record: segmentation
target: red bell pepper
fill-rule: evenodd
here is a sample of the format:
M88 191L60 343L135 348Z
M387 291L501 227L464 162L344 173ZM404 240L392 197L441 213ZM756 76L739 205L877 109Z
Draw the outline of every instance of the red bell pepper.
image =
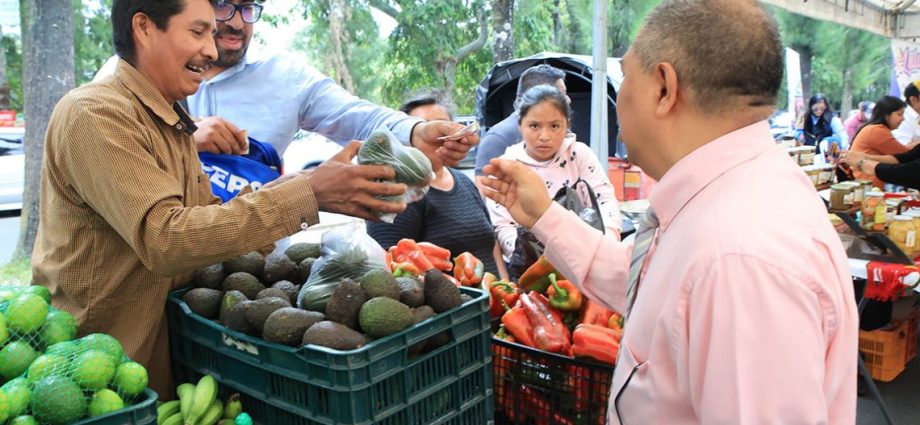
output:
M490 297L490 316L494 318L502 316L506 312L506 308L515 305L520 295L520 291L514 283L503 281L496 281L488 284L488 289Z
M604 326L608 326L610 318L614 313L601 306L601 305L586 298L577 323L586 323Z
M418 242L417 245L420 250L431 260L439 259L445 261L450 261L451 254L449 250L436 245L429 242Z
M500 325L498 332L495 335L495 337L501 340L507 341L510 342L515 342L515 338L507 330L504 325Z
M546 259L542 254L539 259L525 271L519 279L518 284L521 289L525 291L530 291L545 292L551 283L548 275L555 273L559 279L564 280L560 273Z
M555 309L550 306L549 301L544 295L533 291L528 294L533 298L541 302L550 312L553 316L556 321L560 323L564 323L564 317L561 311ZM569 341L571 334L567 327L563 326L564 333Z
M539 298L535 297L536 292L531 292L520 297L519 299L534 330L533 338L537 348L549 352L565 354L570 354L571 350L571 344L568 337L568 330L564 325Z
M604 363L615 364L619 346L614 330L601 326L590 324L580 324L576 328L573 334L573 354L577 357L588 357Z
M464 252L454 258L453 269L453 276L458 279L463 286L473 286L481 282L484 274L484 266L482 262L472 254L468 252Z
M501 321L505 328L515 339L518 343L532 347L536 347L533 336L534 332L534 328L531 323L523 307L518 304L513 308L509 308L501 318Z
M582 296L581 291L576 288L574 284L566 280L556 280L556 273L550 273L549 277L551 284L547 289L547 293L550 305L554 308L564 311L576 311L580 309L582 305Z

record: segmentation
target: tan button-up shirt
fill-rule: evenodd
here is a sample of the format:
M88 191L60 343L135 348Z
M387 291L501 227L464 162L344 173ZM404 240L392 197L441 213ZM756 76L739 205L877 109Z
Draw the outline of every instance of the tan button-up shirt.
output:
M120 61L113 76L78 88L65 95L54 109L45 139L40 198L40 222L32 261L34 282L50 288L55 306L75 314L81 335L97 332L110 333L122 343L128 356L149 368L150 386L164 396L172 395L165 303L168 293L185 283L190 271L260 248L300 230L302 223L318 223L318 207L306 177L296 177L277 185L241 196L221 205L211 193L208 177L203 174L192 135L194 124L179 106L170 105L150 81L127 62Z

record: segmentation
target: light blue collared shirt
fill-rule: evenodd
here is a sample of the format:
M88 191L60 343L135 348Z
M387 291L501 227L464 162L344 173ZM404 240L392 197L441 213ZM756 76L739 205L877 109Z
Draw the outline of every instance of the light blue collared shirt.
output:
M196 94L187 98L190 115L201 118L211 116L221 117L248 131L248 136L273 145L282 155L299 129L318 133L340 144L344 144L353 139L364 140L376 129L382 126L388 127L402 143L408 144L413 126L420 120L391 109L382 107L354 96L300 58L290 54L259 54L250 50L241 62L201 84Z

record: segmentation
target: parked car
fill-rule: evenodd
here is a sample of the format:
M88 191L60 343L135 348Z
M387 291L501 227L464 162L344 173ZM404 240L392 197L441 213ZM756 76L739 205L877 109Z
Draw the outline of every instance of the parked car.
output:
M21 127L0 127L0 211L21 210L24 184L24 153L23 142L25 129Z
M314 168L340 151L342 146L316 133L301 132L296 135L294 140L287 148L282 157L285 174L297 172L306 169Z

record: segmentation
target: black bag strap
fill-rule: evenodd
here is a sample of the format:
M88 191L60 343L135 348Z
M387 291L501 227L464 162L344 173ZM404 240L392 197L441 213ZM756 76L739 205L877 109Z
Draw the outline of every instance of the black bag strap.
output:
M583 183L583 185L587 191L589 195L590 200L592 208L600 215L601 213L596 195L589 183L580 177L573 185L572 187L576 189L579 183ZM602 222L603 220L602 216L601 218Z

